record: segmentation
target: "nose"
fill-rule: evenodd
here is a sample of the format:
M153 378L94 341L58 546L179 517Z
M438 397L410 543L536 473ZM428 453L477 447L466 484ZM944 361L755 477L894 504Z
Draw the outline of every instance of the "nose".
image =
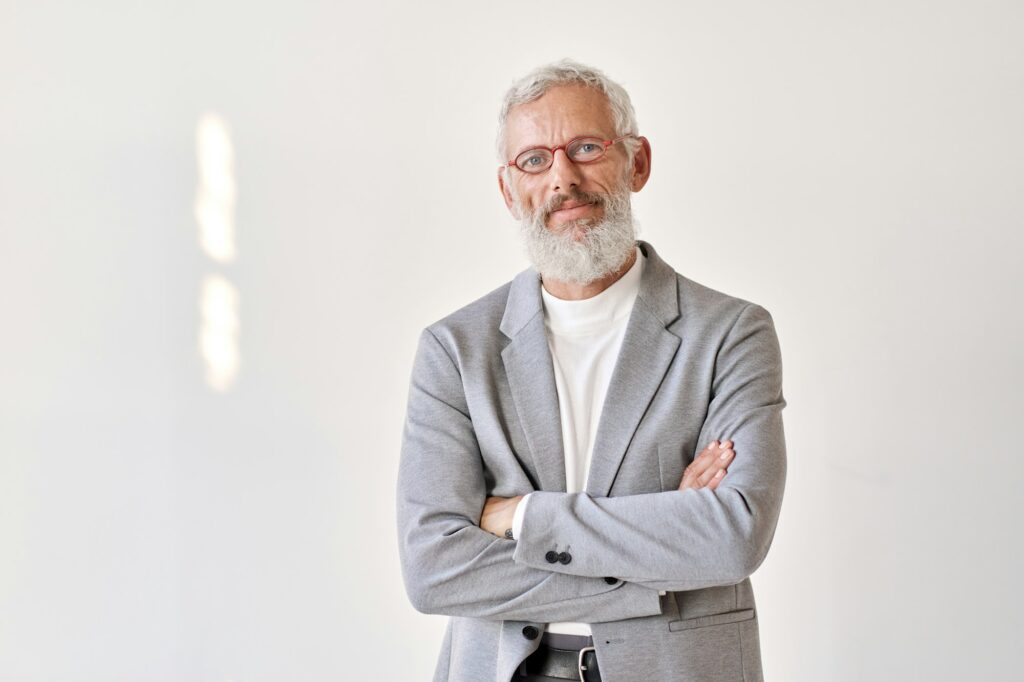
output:
M578 166L570 160L564 150L560 149L555 152L550 170L550 180L552 184L552 190L556 192L564 192L578 187L582 180Z

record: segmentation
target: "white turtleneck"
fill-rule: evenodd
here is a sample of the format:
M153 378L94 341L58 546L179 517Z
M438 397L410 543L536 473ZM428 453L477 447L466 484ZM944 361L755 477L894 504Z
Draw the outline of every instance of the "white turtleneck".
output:
M566 472L566 492L572 493L585 491L599 418L630 315L639 289L646 258L637 245L635 262L627 272L602 292L590 298L579 300L558 299L541 286L546 331L552 358L560 411ZM589 624L576 622L555 622L548 625L547 632L587 635L593 634ZM529 493L520 502L514 515L513 536L519 538L525 510L530 498Z

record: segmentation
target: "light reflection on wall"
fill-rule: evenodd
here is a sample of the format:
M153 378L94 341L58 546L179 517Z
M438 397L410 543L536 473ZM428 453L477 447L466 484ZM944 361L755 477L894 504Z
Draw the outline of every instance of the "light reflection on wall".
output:
M234 213L236 194L234 171L234 153L227 125L221 117L213 113L206 113L200 117L197 128L197 154L199 177L195 206L195 214L199 227L199 239L202 250L211 258L220 263L232 262L236 255Z
M198 184L194 209L199 229L198 239L201 250L217 265L227 265L236 259L234 214L236 197L233 147L227 125L216 113L205 113L198 120L197 131ZM205 364L205 381L212 390L228 392L237 377L240 365L239 340L240 319L238 290L224 273L211 273L205 277L200 290L200 309L199 350Z
M237 375L240 361L238 349L239 317L239 297L237 288L220 273L205 276L201 289L200 304L201 321L199 341L200 351L206 365L206 384L215 390L223 392L229 390Z

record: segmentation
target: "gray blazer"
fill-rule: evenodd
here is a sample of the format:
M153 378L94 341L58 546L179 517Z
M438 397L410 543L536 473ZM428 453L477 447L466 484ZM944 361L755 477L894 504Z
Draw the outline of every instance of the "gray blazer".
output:
M786 475L781 354L772 317L762 306L710 289L677 273L647 242L637 241L648 259L600 417L585 493L567 493L557 392L545 331L539 275L531 267L497 289L425 328L421 333L410 382L397 485L398 541L405 588L414 607L424 613L450 615L433 680L456 682L509 682L521 661L537 648L547 622L568 621L590 622L604 682L762 680L757 613L750 578L768 553L780 512ZM715 438L734 440L735 458L717 490L677 490L685 466ZM500 539L477 526L487 496L511 497L533 491L518 540ZM568 554L568 563L547 561L550 551Z

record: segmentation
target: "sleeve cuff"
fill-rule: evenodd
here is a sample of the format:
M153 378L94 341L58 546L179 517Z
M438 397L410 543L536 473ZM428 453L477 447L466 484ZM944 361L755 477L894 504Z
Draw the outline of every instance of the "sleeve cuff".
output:
M518 539L520 536L525 509L532 493L529 493L521 499L514 514L512 530L513 539Z

